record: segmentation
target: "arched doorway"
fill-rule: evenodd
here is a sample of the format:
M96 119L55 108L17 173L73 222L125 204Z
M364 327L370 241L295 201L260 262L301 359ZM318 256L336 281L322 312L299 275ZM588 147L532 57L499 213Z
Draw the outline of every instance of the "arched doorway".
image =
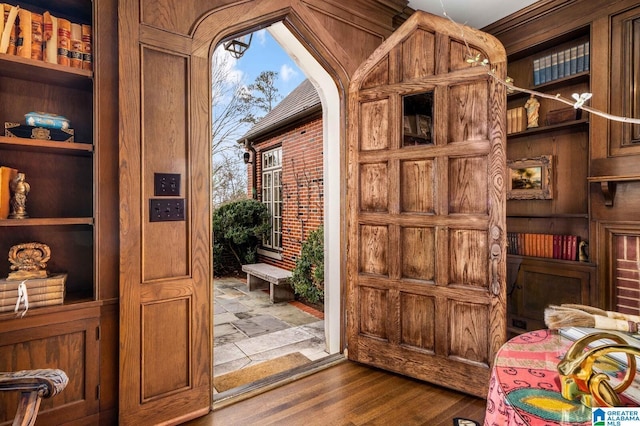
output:
M319 167L313 166L314 176L322 182L318 192L321 197L320 219L324 225L325 249L325 277L324 318L318 327L318 318L285 303L269 304L255 302L269 297L260 290L252 291L236 277L214 277L213 357L214 397L215 407L237 399L247 392L254 393L256 388L268 386L285 376L282 357L297 356L296 366L307 357L306 370L316 369L328 364L327 355L334 355L331 360L342 360L341 352L340 224L340 152L340 98L334 81L281 21L261 29L268 31L271 37L305 76L317 93L314 112L321 108L320 131L309 139L321 157L313 160ZM306 168L308 159L293 147L287 137L274 137L283 153L282 166L285 178L299 172L296 166L303 163ZM257 66L270 67L256 58L265 54L263 36L253 33L253 38L258 40L235 66L242 72ZM294 199L312 202L304 196L288 194L282 215L286 219L281 227L292 242L297 219L292 221L292 211L301 207L294 207ZM218 76L229 54L218 46L211 75ZM249 166L250 170L259 165L265 148L256 146L254 150L254 160ZM299 256L299 250L288 249L281 253L282 257ZM266 47L267 56L279 56L278 48ZM212 127L217 130L220 126L214 113ZM264 193L260 186L265 179L257 181L257 194ZM222 115L222 123L229 123L229 117ZM288 105L286 98L276 108ZM313 328L303 327L313 322ZM275 109L275 117L282 116ZM218 105L213 97L213 106ZM291 152L298 152L293 158ZM298 375L301 368L295 368ZM278 373L276 378L272 369Z
M120 191L121 195L120 260L120 380L119 409L121 424L160 423L176 419L184 420L206 413L211 405L212 338L211 309L210 137L209 70L214 47L227 37L279 21L328 73L335 92L332 96L340 106L335 110L337 141L344 141L344 88L348 86L349 74L391 31L390 25L364 30L358 25L347 24L345 29L329 33L310 4L294 1L278 3L262 0L235 3L211 10L211 4L194 3L189 7L178 7L170 0L150 3L122 0L119 5L120 111ZM147 200L152 195L148 183L155 172L178 172L183 176L187 221L151 227L145 218ZM327 147L338 160L327 173L335 189L330 202L338 213L329 245L338 247L329 259L331 280L339 283L346 258L343 205L344 186L340 180L345 167L343 142ZM327 329L342 329L341 289L330 296L331 312L338 312L337 323ZM334 38L353 38L351 32L362 36L354 49L338 47ZM341 351L341 330L329 337L333 351ZM172 241L169 250L160 241ZM324 1L314 6L325 7Z

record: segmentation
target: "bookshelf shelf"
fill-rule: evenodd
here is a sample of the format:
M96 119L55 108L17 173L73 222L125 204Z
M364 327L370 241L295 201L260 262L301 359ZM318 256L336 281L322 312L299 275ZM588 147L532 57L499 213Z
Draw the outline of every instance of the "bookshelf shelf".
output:
M524 131L520 132L512 133L507 136L509 140L540 134L561 130L568 129L581 126L587 126L589 122L587 119L583 119L579 120L574 120L566 122L553 125L545 126L541 126L536 128L528 129Z
M91 90L92 86L92 82L93 72L87 70L54 64L7 54L0 54L0 75L4 77L16 78L17 79L69 87L76 89Z
M12 137L0 136L0 146L5 149L21 150L26 151L34 151L54 153L65 155L91 155L93 151L93 144L70 142L55 142L43 140L29 139Z
M44 226L62 226L85 225L94 225L94 220L90 217L80 217L76 218L37 218L15 219L0 219L0 227L21 227Z
M579 73L566 77L560 78L555 80L532 86L531 89L533 90L545 92L551 91L571 85L584 83L588 83L590 78L590 71L587 71ZM523 92L515 92L517 93L508 94L507 97L509 101L522 98L528 98L531 94Z

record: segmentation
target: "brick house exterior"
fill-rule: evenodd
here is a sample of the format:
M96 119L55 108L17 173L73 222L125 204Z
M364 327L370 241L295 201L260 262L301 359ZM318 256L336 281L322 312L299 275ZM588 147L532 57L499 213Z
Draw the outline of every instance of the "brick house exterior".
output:
M281 234L277 236L279 225L272 223L275 233L259 251L258 261L281 267L289 270L293 269L301 250L301 244L311 232L323 224L323 135L322 108L317 92L309 80L305 80L272 110L249 130L239 141L244 144L249 156L248 172L248 195L267 204L276 215L272 215L272 221L278 221L279 203L281 197ZM278 194L278 185L281 181L280 198Z

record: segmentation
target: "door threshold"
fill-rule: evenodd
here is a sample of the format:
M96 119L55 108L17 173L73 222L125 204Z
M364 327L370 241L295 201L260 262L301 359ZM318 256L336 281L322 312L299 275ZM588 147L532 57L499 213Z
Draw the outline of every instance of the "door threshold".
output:
M273 375L269 377L213 395L213 403L212 410L214 411L244 400L310 375L322 370L338 364L347 360L344 354L338 353L304 365Z

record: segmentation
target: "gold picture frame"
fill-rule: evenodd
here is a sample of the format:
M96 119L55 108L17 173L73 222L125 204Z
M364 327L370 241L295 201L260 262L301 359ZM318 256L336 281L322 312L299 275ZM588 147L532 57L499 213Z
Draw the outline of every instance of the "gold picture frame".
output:
M508 179L507 199L514 200L542 200L553 199L553 155L543 155L538 157L518 159L519 160L507 160L508 172Z

